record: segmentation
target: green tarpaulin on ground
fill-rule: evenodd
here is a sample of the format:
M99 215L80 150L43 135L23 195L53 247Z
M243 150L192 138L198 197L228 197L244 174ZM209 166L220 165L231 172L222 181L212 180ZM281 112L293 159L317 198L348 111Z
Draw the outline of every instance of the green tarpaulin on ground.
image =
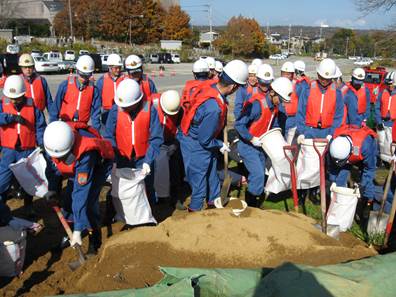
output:
M173 296L182 297L246 297L284 297L288 296L299 297L313 296L320 297L396 297L396 253L392 253L342 264L315 267L287 263L274 269L214 269L160 268L165 277L157 284L151 288L135 289L88 294L66 295L70 297L169 297Z

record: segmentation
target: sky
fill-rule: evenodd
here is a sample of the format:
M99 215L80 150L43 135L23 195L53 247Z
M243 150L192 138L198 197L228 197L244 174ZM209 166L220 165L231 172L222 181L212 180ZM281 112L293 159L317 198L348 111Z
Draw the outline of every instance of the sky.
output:
M213 25L225 25L230 17L241 14L247 17L254 17L262 26L287 25L295 25L318 26L322 23L334 27L343 27L355 29L387 29L391 24L396 22L396 8L389 12L381 11L365 15L357 9L353 0L329 0L325 1L319 0L274 0L270 1L266 0L247 0L243 1L231 0L180 0L181 7L191 15L193 25L205 25L209 24L208 15L208 4L212 5Z

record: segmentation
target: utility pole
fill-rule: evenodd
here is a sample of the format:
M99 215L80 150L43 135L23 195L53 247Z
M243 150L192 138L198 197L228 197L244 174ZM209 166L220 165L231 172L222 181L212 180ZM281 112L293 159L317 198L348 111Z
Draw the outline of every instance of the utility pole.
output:
M348 57L348 53L349 41L349 37L346 37L346 43L345 56Z
M288 55L290 52L290 46L291 32L291 24L289 24L289 29L288 44Z
M72 19L71 4L71 0L68 0L68 6L69 14L70 30L70 34L72 41L73 44L73 28Z

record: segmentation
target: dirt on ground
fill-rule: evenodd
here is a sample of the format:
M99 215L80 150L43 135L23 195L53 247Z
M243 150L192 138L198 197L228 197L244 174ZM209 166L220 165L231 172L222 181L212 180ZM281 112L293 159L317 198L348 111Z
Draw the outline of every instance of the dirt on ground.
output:
M364 243L358 240L348 233L342 234L339 241L326 236L313 226L315 221L302 215L271 210L262 210L249 208L239 217L232 216L230 208L208 210L198 213L191 213L175 211L173 215L155 227L142 227L120 232L122 225L117 223L112 226L114 235L106 239L109 230L103 229L104 242L99 255L88 260L84 266L71 273L66 263L77 259L75 251L70 248L60 251L54 248L62 235L55 217L48 208L46 215L48 227L35 238L29 238L28 247L28 257L24 274L19 278L13 280L0 290L0 296L40 296L84 292L94 292L130 288L139 288L153 285L161 279L162 275L159 270L159 266L216 268L234 268L275 267L286 261L297 263L313 265L333 264L376 255L375 251L366 247ZM36 206L41 206L40 211L46 209L43 202L38 201Z

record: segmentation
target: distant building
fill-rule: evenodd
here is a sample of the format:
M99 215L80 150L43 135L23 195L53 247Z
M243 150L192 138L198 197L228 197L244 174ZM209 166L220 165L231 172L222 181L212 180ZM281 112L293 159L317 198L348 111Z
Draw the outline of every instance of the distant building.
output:
M3 39L7 41L8 42L12 42L13 40L13 30L11 29L0 29L0 39Z
M213 41L217 39L219 37L219 33L212 31L210 32L201 32L200 35L199 42L199 46L204 47L210 47Z
M161 48L161 49L173 51L171 50L181 50L182 46L182 41L180 40L160 40Z

